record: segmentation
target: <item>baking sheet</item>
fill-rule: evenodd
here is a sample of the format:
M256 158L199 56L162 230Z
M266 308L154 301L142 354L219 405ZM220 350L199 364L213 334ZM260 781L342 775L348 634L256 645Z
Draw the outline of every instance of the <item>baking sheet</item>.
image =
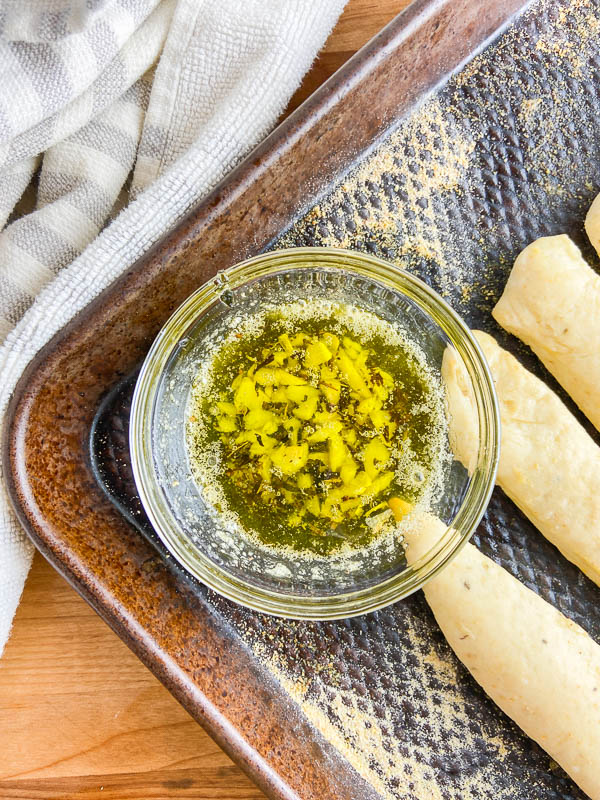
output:
M600 5L590 0L561 3L536 2L492 48L470 63L335 185L322 187L320 201L273 243L271 247L314 245L347 247L380 255L420 275L472 325L488 331L558 392L581 420L577 410L529 351L498 328L489 314L503 288L514 257L531 239L549 234L569 232L595 266L597 261L583 233L584 214L600 186L600 36ZM299 705L311 725L333 744L382 798L570 798L585 797L540 748L523 735L487 697L453 655L439 631L421 593L380 612L341 622L316 623L281 621L242 609L196 585L223 619ZM497 488L473 542L600 641L600 590L559 554ZM127 396L133 381L128 381L107 400L98 419L95 453L100 475L129 518L160 548L134 498L126 450Z

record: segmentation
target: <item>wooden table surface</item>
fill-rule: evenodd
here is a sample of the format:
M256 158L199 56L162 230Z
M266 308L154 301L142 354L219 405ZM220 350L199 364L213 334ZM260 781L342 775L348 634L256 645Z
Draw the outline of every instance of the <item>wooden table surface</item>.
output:
M9 642L0 663L0 800L53 800L57 798L85 798L89 800L157 800L179 798L202 800L262 800L264 795L192 719L151 674L40 555L36 554ZM289 105L291 111L406 5L409 0L350 0L319 57Z

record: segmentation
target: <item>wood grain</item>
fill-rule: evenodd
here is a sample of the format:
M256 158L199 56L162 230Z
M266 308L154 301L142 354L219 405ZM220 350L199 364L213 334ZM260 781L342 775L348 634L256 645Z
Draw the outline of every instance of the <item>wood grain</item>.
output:
M265 797L200 728L114 634L39 555L35 556L10 640L0 663L0 797L5 800L50 800L68 798L92 800L158 800L180 798L203 800L259 800ZM288 106L286 114L295 108L386 23L408 4L408 0L350 0L327 44Z

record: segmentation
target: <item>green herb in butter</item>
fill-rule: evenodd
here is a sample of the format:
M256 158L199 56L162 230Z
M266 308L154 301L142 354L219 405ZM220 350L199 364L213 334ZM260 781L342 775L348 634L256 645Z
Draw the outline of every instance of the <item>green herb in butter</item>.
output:
M187 431L191 461L210 440L219 444L218 481L228 507L236 513L244 528L267 544L326 554L346 543L353 547L363 546L380 533L384 522L389 525L409 514L434 466L437 449L431 446L430 433L440 428L442 417L430 376L411 351L372 333L363 340L334 318L308 319L291 326L282 315L273 314L259 333L235 338L215 357L209 390L195 392ZM204 425L193 424L201 417Z

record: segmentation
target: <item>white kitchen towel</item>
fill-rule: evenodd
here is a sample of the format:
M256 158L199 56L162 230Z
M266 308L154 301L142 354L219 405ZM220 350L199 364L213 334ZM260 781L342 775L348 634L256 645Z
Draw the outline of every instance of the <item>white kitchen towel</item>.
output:
M147 250L260 141L273 126L337 20L347 0L88 0L0 0L0 226L8 220L0 235L0 424L3 428L9 396L28 362L59 329ZM31 560L31 549L12 511L6 493L4 476L0 474L0 655L6 641ZM13 208L37 170L36 200L28 215Z

